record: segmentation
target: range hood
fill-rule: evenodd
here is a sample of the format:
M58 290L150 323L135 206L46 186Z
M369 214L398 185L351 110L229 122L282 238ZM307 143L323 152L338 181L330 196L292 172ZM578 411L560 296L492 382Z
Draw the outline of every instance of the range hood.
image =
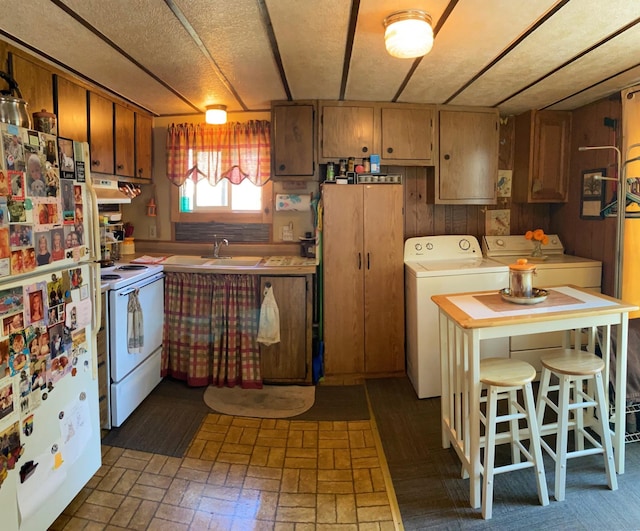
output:
M116 181L108 179L95 179L93 182L93 187L96 193L98 204L124 204L131 203L131 199L139 195L140 190L138 186L127 183L119 183Z

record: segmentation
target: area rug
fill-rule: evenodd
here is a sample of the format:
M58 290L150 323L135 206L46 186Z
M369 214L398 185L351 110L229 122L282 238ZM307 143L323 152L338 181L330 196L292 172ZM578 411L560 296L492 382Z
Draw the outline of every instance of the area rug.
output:
M102 439L102 443L106 445L182 458L203 420L210 411L202 400L204 388L190 388L183 382L165 378L120 427L111 429Z
M285 418L297 416L310 409L315 401L315 386L304 386L288 385L284 386L264 385L262 389L249 389L209 386L204 393L204 401L207 406L216 412L228 415L257 418Z

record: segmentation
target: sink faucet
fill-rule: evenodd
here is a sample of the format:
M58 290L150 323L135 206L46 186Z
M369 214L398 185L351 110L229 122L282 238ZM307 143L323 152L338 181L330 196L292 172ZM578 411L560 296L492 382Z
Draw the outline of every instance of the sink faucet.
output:
M229 241L225 238L218 239L217 235L214 235L214 248L213 255L214 253L214 258L219 258L219 254L220 248L223 244L227 246L229 245Z

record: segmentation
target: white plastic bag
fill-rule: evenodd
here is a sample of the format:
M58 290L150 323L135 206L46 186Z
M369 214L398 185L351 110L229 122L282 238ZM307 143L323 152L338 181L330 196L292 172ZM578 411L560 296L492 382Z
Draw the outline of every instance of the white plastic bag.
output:
M280 342L280 331L279 310L271 286L267 285L264 290L263 295L264 296L260 312L259 326L257 342L267 345L275 344Z

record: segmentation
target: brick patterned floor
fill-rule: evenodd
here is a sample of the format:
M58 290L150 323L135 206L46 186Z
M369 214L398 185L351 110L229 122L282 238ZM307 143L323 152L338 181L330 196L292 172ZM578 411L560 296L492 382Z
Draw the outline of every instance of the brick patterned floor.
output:
M296 530L392 530L401 528L399 513L375 425L372 421L297 421L247 418L208 414L183 459L103 445L103 466L51 527L51 531L70 530Z

